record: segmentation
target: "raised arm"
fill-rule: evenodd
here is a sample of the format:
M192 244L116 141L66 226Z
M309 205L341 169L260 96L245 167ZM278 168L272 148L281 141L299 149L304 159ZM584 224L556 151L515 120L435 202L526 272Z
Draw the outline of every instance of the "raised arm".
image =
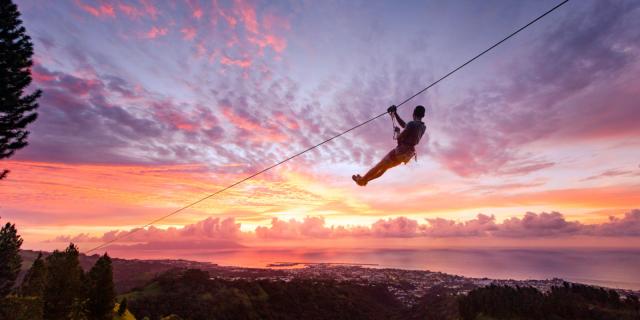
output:
M403 128L407 127L406 126L406 122L397 114L397 107L394 105L392 105L392 106L388 108L388 112L390 113L393 118L394 116L400 126Z

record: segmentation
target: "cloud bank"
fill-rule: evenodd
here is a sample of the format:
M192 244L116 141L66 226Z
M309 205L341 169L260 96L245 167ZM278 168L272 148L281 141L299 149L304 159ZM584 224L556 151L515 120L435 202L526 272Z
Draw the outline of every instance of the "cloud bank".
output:
M70 236L59 236L50 241L57 242L105 242L124 237L117 242L130 243L160 243L167 241L174 243L183 241L203 243L214 240L225 240L239 242L250 239L269 240L335 239L348 238L419 238L479 237L516 238L546 238L576 236L617 237L640 237L640 210L636 209L626 213L622 218L610 217L609 221L598 224L586 224L576 221L568 221L560 212L540 213L527 212L523 217L513 217L498 223L493 215L478 214L476 218L466 221L457 221L440 218L426 218L424 222L404 217L381 219L368 226L328 226L323 217L306 217L301 220L292 219L284 220L273 218L269 226L257 226L253 232L243 232L234 218L210 218L179 228L160 229L153 226L146 229L134 229L127 231L113 230L98 237L85 234Z

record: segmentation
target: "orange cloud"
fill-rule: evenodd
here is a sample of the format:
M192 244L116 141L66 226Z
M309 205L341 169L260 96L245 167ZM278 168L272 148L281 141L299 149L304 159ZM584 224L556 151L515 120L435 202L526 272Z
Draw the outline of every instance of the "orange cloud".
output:
M0 197L2 201L3 217L18 222L28 222L33 226L48 226L55 233L55 226L82 225L81 229L91 226L104 227L111 225L139 225L211 193L248 175L245 164L235 164L229 166L225 163L214 169L201 164L167 165L130 165L72 164L20 161L5 161L2 166L12 171L11 178L0 183ZM284 213L302 203L313 206L324 204L324 196L331 202L333 195L321 189L310 191L307 179L287 172L285 176L280 176L276 171L259 177L228 191L223 195L162 222L172 224L187 224L210 214L225 214L253 220L268 220L268 217L261 217L262 213L275 211Z
M445 211L474 210L478 208L515 208L544 207L562 209L590 208L594 209L615 208L636 208L640 202L640 186L635 184L630 186L617 186L588 188L556 189L537 191L505 190L488 194L483 194L475 192L463 191L458 192L448 191L422 192L414 186L407 189L403 196L403 201L395 201L387 197L378 195L370 197L365 195L366 200L374 208L383 212L423 213Z
M201 165L142 166L128 165L89 165L34 162L12 161L3 164L12 171L12 177L0 186L0 196L3 200L3 208L22 213L17 218L28 221L39 221L48 224L94 224L103 225L107 223L137 224L186 201L198 197L205 192L218 188L221 181L203 175L207 168Z

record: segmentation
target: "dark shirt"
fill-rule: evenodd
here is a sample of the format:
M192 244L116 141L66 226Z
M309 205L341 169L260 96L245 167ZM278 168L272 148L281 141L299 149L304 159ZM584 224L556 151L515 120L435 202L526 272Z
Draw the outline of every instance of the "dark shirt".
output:
M418 144L426 130L425 124L421 121L417 121L413 120L413 121L408 122L404 129L400 134L397 141L399 146L408 147L412 150L414 146Z

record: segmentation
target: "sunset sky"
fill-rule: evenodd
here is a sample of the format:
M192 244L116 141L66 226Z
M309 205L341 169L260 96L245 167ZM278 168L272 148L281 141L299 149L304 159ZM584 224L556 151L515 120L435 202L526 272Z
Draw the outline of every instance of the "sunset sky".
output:
M401 101L550 8L560 1L262 1L240 0L103 1L81 0L48 1L16 0L35 47L32 87L44 90L37 121L30 127L29 146L0 164L12 172L0 184L0 217L17 224L28 249L62 248L72 241L87 249L162 216L378 114ZM427 106L427 134L418 148L418 160L394 169L362 189L350 181L351 174L364 172L394 146L390 117L382 118L252 180L131 236L119 243L161 247L170 242L176 247L249 245L258 246L401 246L510 244L631 246L640 242L640 18L640 1L572 1L409 103L398 112L407 120L416 104Z

